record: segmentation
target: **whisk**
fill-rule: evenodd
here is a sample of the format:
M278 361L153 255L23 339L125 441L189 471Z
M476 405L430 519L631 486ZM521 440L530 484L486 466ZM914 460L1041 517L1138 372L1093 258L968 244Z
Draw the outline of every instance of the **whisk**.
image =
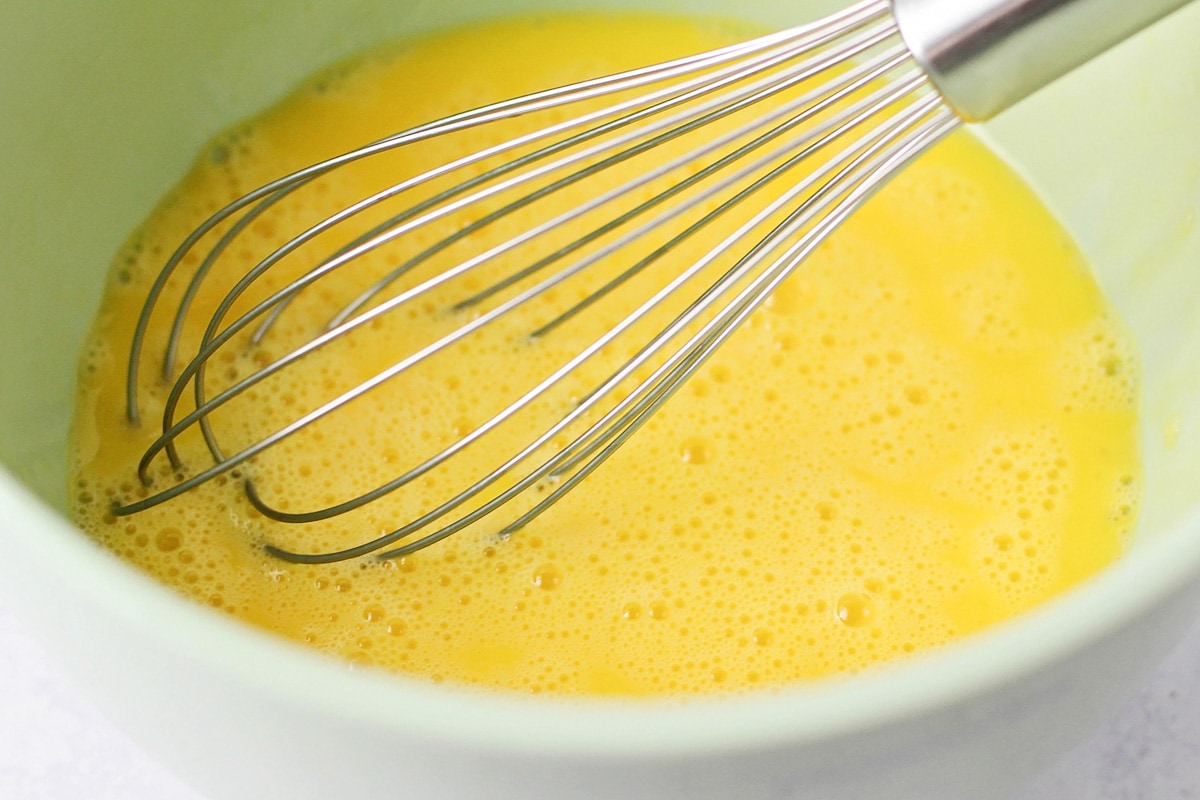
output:
M559 501L623 445L846 218L902 167L965 122L987 119L1188 1L1180 0L866 0L817 21L705 53L527 95L423 124L291 173L250 192L213 215L179 245L149 290L131 345L127 382L128 418L140 425L139 376L150 320L170 280L191 253L200 261L180 299L162 361L162 376L169 385L159 434L138 464L145 495L115 507L116 515L134 514L230 473L241 478L249 503L270 520L313 523L355 511L407 486L480 442L647 320L690 285L667 324L645 336L629 356L546 427L530 431L526 445L501 456L495 468L398 527L352 547L309 554L266 543L270 554L293 562L326 563L373 554L387 559L407 555L484 520L505 538ZM352 403L589 269L643 241L647 249L618 274L529 333L531 341L553 335L605 300L628 289L651 264L725 218L717 243L639 298L594 340L460 439L357 496L308 512L284 511L265 501L253 479L255 457ZM569 228L569 239L452 303L453 326L427 345L395 355L388 366L363 382L348 386L257 441L226 454L211 422L215 412L300 360L476 271ZM260 218L305 186L353 163L420 142L550 109L567 109L554 122L404 178L304 229L245 272L217 306L196 349L185 362L179 352L187 318L212 268ZM466 213L473 218L364 287L356 299L330 313L326 328L254 372L213 390L205 376L217 353L233 341L261 344L292 302L326 276L440 221ZM557 206L514 235L486 236L511 215L569 188L601 177L616 166L699 130L703 142L612 186L604 184L575 207ZM409 202L401 211L355 234L301 275L235 314L252 286L297 251L337 233L385 202ZM193 428L201 432L212 463L185 465L177 442ZM166 457L177 479L165 488L153 488L152 466ZM718 275L695 290L696 279L715 270ZM470 255L440 264L465 247Z

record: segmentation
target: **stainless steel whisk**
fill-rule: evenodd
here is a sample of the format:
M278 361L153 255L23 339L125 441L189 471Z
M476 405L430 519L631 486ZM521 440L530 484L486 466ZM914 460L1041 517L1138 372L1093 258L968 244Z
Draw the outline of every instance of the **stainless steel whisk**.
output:
M414 552L483 519L539 486L541 497L495 528L502 537L521 527L562 498L624 443L832 231L903 166L963 123L989 118L1188 1L1180 0L865 0L821 20L714 51L508 100L415 127L272 181L221 209L181 243L150 289L134 335L128 366L127 405L130 422L139 423L138 376L150 318L172 274L205 237L215 237L183 294L163 359L163 376L171 385L159 435L139 464L140 479L149 486L151 465L164 454L180 477L174 484L114 509L119 516L136 513L238 468L262 452L632 243L706 203L713 207L662 246L655 246L611 282L532 332L533 339L550 334L690 235L783 176L786 187L697 260L653 292L586 348L469 434L380 486L324 509L294 514L271 507L248 477L243 482L249 502L269 519L301 523L331 518L364 506L430 472L511 418L724 256L734 262L572 409L482 478L391 532L338 552L298 553L267 544L269 553L294 562L325 563L376 553L387 559ZM370 380L347 389L247 448L225 454L209 421L214 411L319 348L538 238L597 212L615 198L627 197L698 158L705 161L700 169L455 305L457 311L501 300L419 351L399 354L391 365ZM218 306L194 355L179 369L179 339L193 302L212 267L255 220L306 184L356 161L459 130L616 94L611 103L429 169L361 200L287 240L243 276ZM327 328L300 347L209 396L204 374L215 353L244 331L258 344L295 296L320 279L397 239L457 212L514 196L426 248L332 315ZM548 215L536 225L393 294L387 292L402 276L519 209L651 149L802 85L799 96L763 109L752 122L713 134L702 146L575 206ZM227 322L236 300L290 254L369 209L436 180L452 184L352 238L306 273ZM193 427L201 430L213 463L188 474L176 447L177 437ZM548 457L534 456L564 432L590 419L585 430ZM616 391L638 371L650 371L630 392ZM190 387L195 408L185 414L178 408ZM502 156L512 159L498 166L483 165Z

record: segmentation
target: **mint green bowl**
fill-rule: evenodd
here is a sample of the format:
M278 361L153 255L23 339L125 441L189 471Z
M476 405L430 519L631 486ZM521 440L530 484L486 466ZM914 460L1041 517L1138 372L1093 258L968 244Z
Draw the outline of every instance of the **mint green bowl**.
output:
M997 798L1089 728L1172 643L1197 612L1200 540L1200 176L1200 5L1194 5L1026 103L983 131L1041 190L1093 261L1100 281L1129 324L1142 350L1145 504L1136 540L1128 556L1087 584L1019 620L904 664L763 696L687 703L577 702L485 694L356 671L186 603L98 550L64 519L64 447L77 347L94 308L108 258L211 134L268 103L316 67L387 38L495 13L485 2L137 2L117 0L61 4L8 0L0 6L0 544L0 588L94 701L146 749L215 799L277 797L602 798ZM742 16L776 27L801 17L796 3L661 0L636 6ZM502 11L606 5L519 2Z

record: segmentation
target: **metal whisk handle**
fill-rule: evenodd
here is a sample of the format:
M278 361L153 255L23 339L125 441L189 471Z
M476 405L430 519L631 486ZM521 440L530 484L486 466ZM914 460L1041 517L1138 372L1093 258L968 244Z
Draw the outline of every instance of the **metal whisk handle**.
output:
M946 99L965 121L981 121L993 116L1152 23L1187 4L1190 0L892 0L893 12L904 40Z

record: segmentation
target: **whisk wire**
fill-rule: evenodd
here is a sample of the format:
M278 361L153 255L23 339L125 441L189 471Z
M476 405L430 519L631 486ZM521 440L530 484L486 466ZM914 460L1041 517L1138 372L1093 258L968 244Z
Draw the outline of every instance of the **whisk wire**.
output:
M862 39L834 53L824 53L723 95L685 108L680 112L618 137L607 137L594 148L581 151L544 167L541 171L526 173L518 183L524 183L588 160L606 151L617 151L613 156L592 164L491 213L440 241L379 281L335 317L342 320L413 266L452 244L473 234L487 225L540 198L761 102L852 58L885 41L895 33L894 25L884 24L871 29ZM774 54L769 58L716 80L709 80L692 90L628 116L620 121L622 128L641 118L650 118L672 107L689 103L764 70L782 65L804 52L798 49ZM531 159L572 147L609 130L603 126L533 153ZM723 137L710 142L691 154L695 158L714 150L725 141ZM497 195L516 187L518 180L495 187ZM472 205L488 196L482 194L464 199L464 205Z
M217 329L230 307L247 288L284 255L294 249L295 239L277 250L245 275L226 296L212 317L197 355L184 369L165 406L163 417L163 429L177 435L181 427L174 425L173 415L182 394L180 389L190 381L196 388L196 404L200 409L215 407L206 403L202 393L204 366L215 351L225 344L244 327L273 306L277 307L310 283L348 262L378 242L362 245L334 260L325 262L289 286L267 298L218 334ZM508 250L595 207L595 203L550 221L481 254L423 285L422 291L427 291ZM756 83L735 97L723 96L704 108L706 112L716 104L717 115L704 115L691 125L705 124L778 91L780 87L771 88L769 78ZM199 422L213 458L218 461L225 459L210 430L206 414L188 418L188 424ZM827 64L813 65L806 62L779 81L784 88L813 75L816 70L826 68ZM849 58L881 40L887 31L874 31L854 48L839 54L839 58ZM173 466L179 467L179 460L169 440L167 446ZM669 119L654 129L677 122L688 114L681 114ZM489 221L514 209L510 206L489 217ZM426 224L437 217L423 217L411 225ZM392 237L407 232L412 228L402 228L391 233ZM481 197L473 196L462 202L466 205L478 201ZM592 174L586 171L570 177L577 180ZM176 341L180 326L178 322L173 331L172 342ZM187 298L194 294L194 282L189 288ZM211 252L206 260L206 265L216 257ZM231 233L241 230L243 218ZM225 401L237 393L222 394ZM160 448L156 445L150 449L156 454ZM635 188L642 182L634 182L629 188ZM276 370L269 368L262 377ZM350 328L339 328L342 333ZM228 234L222 243L228 243ZM661 143L663 138L651 143ZM323 337L320 342L331 340ZM311 229L302 236L311 234ZM202 267L201 274L208 270Z
M497 497L455 521L408 544L385 551L379 557L385 559L403 557L435 543L483 519L548 476L565 472L585 457L586 463L556 485L547 497L495 534L498 538L507 537L549 509L621 447L707 359L762 301L822 242L841 220L835 220L830 227L816 230L786 253L728 306L729 314L712 320L636 390L572 443ZM848 196L843 198L829 214L844 219L885 181L891 170L914 158L957 126L958 119L944 109L914 132L914 140L873 160L865 180ZM372 553L425 527L458 505L472 490L466 490L461 496L386 536L341 552L313 555L293 553L270 544L267 551L282 559L305 563L327 563ZM740 264L743 270L750 268L750 254ZM821 212L809 207L807 217ZM571 456L575 447L586 448ZM588 445L582 443L593 436Z
M504 538L542 514L622 447L800 263L894 171L960 124L899 38L888 0L865 0L834 17L717 51L526 96L421 125L286 175L244 196L209 218L173 252L151 289L135 330L127 382L128 417L138 421L137 372L150 319L172 273L209 235L216 238L183 290L164 351L164 376L173 375L191 308L218 261L251 226L293 193L345 165L401 146L511 117L646 87L654 88L516 136L397 181L303 229L245 271L216 304L193 355L169 382L160 431L139 462L138 475L148 486L161 453L178 473L185 469L177 442L184 432L198 427L213 463L115 509L120 516L158 505L238 468L264 452L577 276L677 222L686 223L603 283L525 335L535 342L624 287L662 257L786 175L797 178L604 330L478 426L389 480L347 499L307 511L283 510L264 497L250 474L241 481L249 504L268 519L289 523L318 522L360 509L428 474L505 425L669 302L685 304L669 322L544 429L469 484L386 534L333 552L301 553L267 543L266 552L294 562L325 563L376 553L386 559L409 554L473 525L536 489L543 492L494 534ZM451 304L448 313L472 316L249 444L226 454L211 423L214 413L303 358L446 284L533 244L628 197L633 204ZM467 212L476 217L391 268L331 315L321 330L276 359L209 392L206 370L216 355L247 333L251 347L261 343L292 301L325 277L410 233ZM667 158L527 228L394 291L391 285L512 214L657 148L760 105L790 89L800 93L723 130L686 153ZM323 256L296 278L234 315L235 306L263 276L301 249L370 209L432 182L474 170L480 170L409 204ZM713 268L718 276L691 298L682 292ZM193 407L180 411L189 386Z
M354 328L362 325L469 269L491 256L492 251L487 251L391 299L367 313L320 335L273 363L228 388L215 397L206 401L198 393L196 410L176 422L171 420L171 413L176 406L184 385L191 378L196 386L203 385L202 369L214 351L224 343L251 318L285 293L280 292L264 301L203 346L195 359L186 366L169 399L164 417L164 434L148 449L141 468L148 469L151 461L164 447L169 449L180 432L195 423L205 424L212 411L263 380ZM214 443L209 443L215 459L227 471L306 426L312 421L325 415L431 355L451 345L570 276L574 272L608 254L607 249L592 255L589 259L528 290L504 305L472 321L452 334L400 362L374 380L364 383L352 393L346 393L273 435L260 441L257 446L234 456L223 456ZM891 50L849 75L830 89L822 100L816 102L815 93L811 93L784 107L777 116L785 116L800 107L805 111L730 155L731 160L792 128L904 62L902 52ZM732 183L786 151L795 151L799 146L799 142L788 142L780 149L769 154L715 187L714 191ZM814 136L834 127L835 123L880 103L878 97L873 96L851 107L832 122L809 135ZM879 92L885 102L897 99L912 88L912 80L892 84ZM213 331L239 289L240 284L226 298L213 316L209 333ZM194 487L195 483L188 481L165 490L161 498L164 501ZM403 485L428 470L420 470L413 474L409 473L386 485L384 493ZM717 214L710 214L670 242L671 246L713 219ZM809 155L805 150L769 177L774 177ZM630 236L639 235L665 221L659 217L647 223ZM359 506L361 502L336 506L338 514ZM668 245L639 262L641 266L663 253ZM711 195L711 191L694 197L693 203L698 203ZM560 319L547 324L546 329L560 323ZM734 138L745 131L735 131L728 138ZM733 206L732 201L722 206L721 211ZM526 233L515 238L522 240L532 234ZM313 521L311 517L288 521ZM380 495L371 492L367 497L374 499ZM205 471L202 478L209 479L213 476ZM140 502L149 505L154 497ZM468 444L476 439L470 438L462 443ZM615 330L614 335L623 331L623 327ZM550 223L565 221L562 217ZM744 198L743 194L736 197L735 201ZM690 271L684 274L688 277L695 273ZM711 174L711 167L702 174ZM762 180L755 188L767 182ZM746 129L756 126L752 122ZM567 314L577 313L577 308ZM534 331L535 336L544 331Z
M818 192L748 254L652 342L553 427L491 474L446 503L388 535L352 549L315 556L296 554L271 545L270 552L282 558L316 564L361 555L388 545L432 523L482 491L564 429L714 302L717 296L758 264L768 251L822 214L849 213L873 192L888 169L917 155L958 123L945 109L917 132L918 143L881 152L920 117L936 109L936 99L930 99L890 125L882 134L877 130L860 140L878 139ZM738 326L741 322L837 225L817 227L781 257L687 343L681 347L633 392L579 437L504 492L460 518L403 547L385 552L381 557L390 559L416 551L474 524L548 476L573 468L569 459L581 448L585 459L603 445L604 449L535 506L499 533L505 536L547 509L621 446ZM825 197L843 180L858 174L857 184L832 212L828 206L837 199ZM728 241L709 252L710 260L728 248ZM602 345L599 341L576 357L582 359ZM269 512L255 493L252 500L260 511ZM656 303L651 299L642 308L651 308ZM781 198L780 206L794 197ZM561 374L546 380L555 382Z
M171 275L202 239L235 214L261 203L256 216L295 190L326 173L353 162L412 143L483 124L635 88L720 64L783 44L782 49L769 55L804 52L818 46L828 31L842 24L851 30L890 15L886 0L867 0L825 19L706 53L539 92L460 113L401 132L286 175L240 197L210 217L185 238L166 263L150 289L133 335L126 384L127 415L132 423L139 419L137 395L138 369L150 317ZM704 75L610 108L577 117L476 152L434 168L351 206L318 227L322 231L393 195L418 184L525 145L598 120L608 114L619 113L712 78ZM178 330L190 304L189 296L180 308L170 342L177 343ZM162 374L170 379L176 344L169 344ZM214 248L213 259L230 243L227 236ZM602 126L590 133L600 137L609 129ZM517 169L526 162L519 159L507 168ZM312 237L298 237L292 249ZM631 124L636 118L617 123Z
M539 189L451 235L415 257L333 319L332 327L382 287L436 252L537 199L685 133L733 113L863 52L894 34L894 25L886 24L870 30L861 40L815 60L803 62L781 77L767 78L700 106L701 117L691 119L698 111L691 109L522 174L450 202L450 198L482 182L608 131L607 125L580 134L460 184L375 229L379 233L344 249L286 288L261 303L227 328L227 334L217 337L216 330L235 301L271 267L320 232L371 205L454 167L477 159L477 153L395 185L327 219L281 246L247 273L226 296L211 319L198 353L177 382L177 387L193 382L196 407L204 406L204 367L211 354L249 323L273 308L276 314L307 285L372 250L429 223L535 179L687 120L682 125ZM755 73L760 68L783 62L811 46L795 51L768 51L765 60L726 74L616 121L617 128L713 91ZM186 312L199 284L218 255L248 223L243 217L214 247L190 284L179 309L168 347L168 367L172 361ZM564 221L558 219L472 259L427 288L433 288ZM217 461L225 460L205 415L197 418L212 458ZM172 429L174 412L182 393L176 389L168 399L163 416L163 429ZM173 443L166 444L173 467L181 466ZM269 315L253 340L259 340L274 317ZM429 207L443 199L448 203L430 211ZM262 208L256 206L248 216L256 217ZM497 147L506 149L518 138ZM618 113L609 108L599 115ZM625 111L625 104L616 105L617 111ZM275 202L279 197L272 195L266 202Z

